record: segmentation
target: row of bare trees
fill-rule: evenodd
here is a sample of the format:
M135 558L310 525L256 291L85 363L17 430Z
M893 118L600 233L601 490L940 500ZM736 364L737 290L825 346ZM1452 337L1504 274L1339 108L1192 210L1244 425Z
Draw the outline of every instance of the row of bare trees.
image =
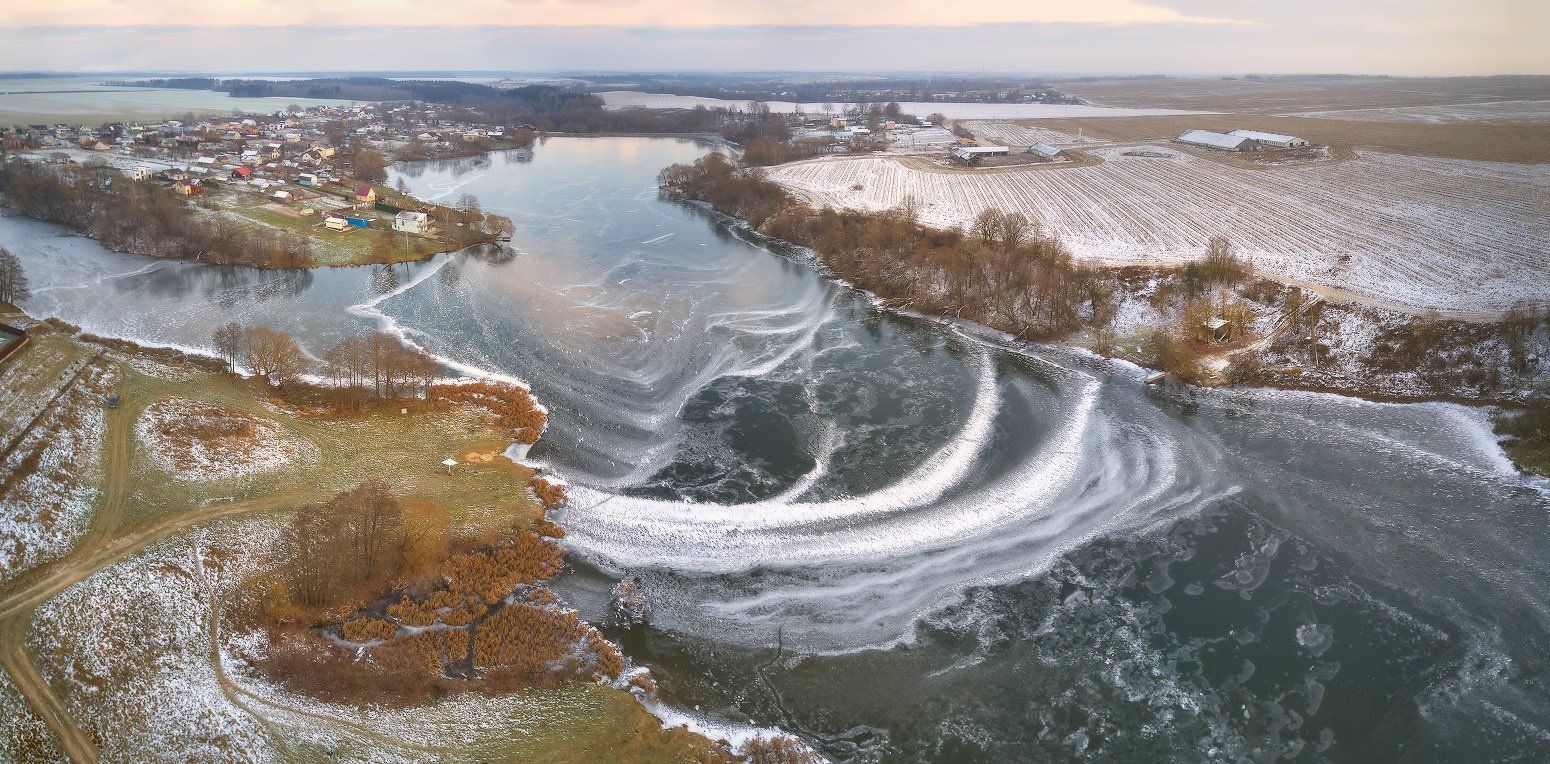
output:
M359 403L371 398L386 400L426 393L436 376L436 365L424 354L404 345L393 335L382 331L366 336L346 337L326 351L323 360L326 373L335 386L347 392L351 402Z
M322 358L322 371L333 386L343 392L350 403L358 405L372 399L387 400L426 394L436 377L437 365L424 354L403 344L398 338L384 331L369 335L347 337L328 349ZM288 332L261 326L244 327L234 321L215 328L211 336L217 352L232 371L241 365L256 375L283 387L314 367Z
M691 165L674 165L658 176L664 191L672 195L706 202L719 211L743 219L769 235L813 249L842 277L875 294L930 312L967 318L1023 336L1046 338L1067 334L1094 320L1113 316L1115 285L1091 269L1076 264L1058 240L1025 214L988 210L978 216L968 230L931 228L920 224L918 205L911 198L895 209L877 213L810 208L795 201L755 169L742 169L718 154L710 154Z

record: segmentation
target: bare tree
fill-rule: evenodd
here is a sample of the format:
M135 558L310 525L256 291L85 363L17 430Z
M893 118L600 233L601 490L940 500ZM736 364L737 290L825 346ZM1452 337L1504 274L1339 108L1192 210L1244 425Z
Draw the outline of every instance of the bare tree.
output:
M260 326L246 328L243 333L243 343L246 347L246 358L249 368L257 375L282 386L293 380L305 370L307 365L305 357L288 333Z
M992 208L986 208L979 213L971 224L972 231L983 241L989 243L994 243L1001 228L1002 212Z
M1000 218L1000 225L1001 241L1004 249L1009 252L1015 251L1029 234L1032 227L1031 221L1021 212L1003 213Z
M0 248L0 302L14 303L27 299L31 295L25 271L19 260L15 255L4 248Z
M243 332L242 327L235 321L216 327L212 334L213 342L217 351L225 361L229 371L234 370L238 359L241 355Z

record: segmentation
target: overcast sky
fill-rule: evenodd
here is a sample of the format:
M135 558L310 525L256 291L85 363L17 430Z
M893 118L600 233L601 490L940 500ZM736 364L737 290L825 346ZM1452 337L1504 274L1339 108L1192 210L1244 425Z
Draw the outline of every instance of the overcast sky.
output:
M484 71L665 70L952 71L1048 74L1121 73L1214 74L1233 73L1550 74L1550 0L1320 0L1246 3L1229 0L984 0L961 4L919 0L470 0L156 0L136 3L122 0L5 0L0 5L0 69L68 71L155 70L223 72L247 71L472 70Z

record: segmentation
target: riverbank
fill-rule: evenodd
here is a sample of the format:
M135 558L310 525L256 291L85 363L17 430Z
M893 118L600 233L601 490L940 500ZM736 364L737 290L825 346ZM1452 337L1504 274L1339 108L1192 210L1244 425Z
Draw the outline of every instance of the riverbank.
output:
M162 646L147 654L135 646L89 659L112 676L61 678L54 660L73 660L69 643L7 657L5 668L37 715L18 706L18 712L47 732L38 751L61 749L113 755L152 742L165 751L177 728L196 729L199 716L236 716L227 754L239 755L298 708L311 708L313 735L336 735L340 711L360 701L358 680L333 684L325 697L303 698L286 689L290 679L260 670L280 649L254 651L255 644L270 640L244 612L269 596L266 581L338 555L293 559L284 554L287 517L359 477L358 465L371 464L403 506L449 519L460 536L485 534L509 523L544 530L544 505L526 486L542 479L500 455L511 435L494 426L484 400L402 405L339 412L321 404L328 391L299 386L285 392L230 376L215 361L170 350L142 348L132 341L76 336L68 324L36 322L9 308L5 318L29 324L41 340L5 362L6 369L29 368L53 345L81 346L92 372L58 378L56 416L85 428L86 439L52 440L82 446L67 476L28 456L25 433L20 451L7 454L7 477L0 492L9 513L35 507L52 481L79 474L104 498L69 513L43 511L6 519L7 536L21 523L37 524L36 534L74 540L21 569L7 567L0 611L4 628L22 628L39 612L29 644L52 644L53 635L85 631L93 618L111 618L113 629L157 635L173 624L210 624L206 654L186 652L196 645ZM490 740L470 747L544 758L555 751L586 751L604 759L628 751L647 760L726 761L727 755L709 741L682 730L664 730L623 688L650 682L620 665L600 687L561 681L561 690L522 691L517 707L549 717L545 725L489 749ZM191 581L176 570L162 570L167 552L193 543L204 560L220 560L220 600L235 605L218 611L207 597L176 611L161 611L155 604ZM171 719L159 668L186 660L189 687ZM528 619L554 617L590 631L550 594ZM140 581L140 592L128 603L110 600L111 581L126 576ZM104 387L118 397L105 418L82 418L75 406L98 407ZM480 651L497 650L497 643L476 626L469 630ZM21 682L29 660L37 662L47 682ZM378 661L361 653L342 672L366 671ZM99 603L84 611L54 604L61 597ZM417 685L407 675L374 704ZM171 405L199 412L168 419L157 413ZM208 651L228 656L214 664L220 683L197 668L211 669ZM459 456L456 471L437 464L448 453ZM489 672L501 667L493 658L479 658ZM105 443L100 464L89 445ZM441 700L417 712L432 713L449 701ZM548 591L536 580L529 593ZM131 449L151 458L126 458ZM85 696L82 681L97 688Z
M806 250L829 275L868 294L880 306L976 323L1013 339L1064 343L1166 373L1180 384L1245 385L1336 393L1378 401L1445 401L1492 407L1504 444L1522 468L1544 475L1550 432L1512 423L1537 422L1550 407L1550 388L1541 359L1550 356L1550 316L1531 313L1514 314L1493 323L1421 318L1371 307L1339 305L1307 290L1254 277L1248 264L1233 260L1228 242L1219 260L1179 266L1101 268L1073 262L1055 239L1042 239L1026 220L1010 232L998 229L995 216L973 233L939 231L918 224L909 208L874 214L811 209L778 187L717 158L664 170L660 184L670 197L692 201L739 222L757 235Z

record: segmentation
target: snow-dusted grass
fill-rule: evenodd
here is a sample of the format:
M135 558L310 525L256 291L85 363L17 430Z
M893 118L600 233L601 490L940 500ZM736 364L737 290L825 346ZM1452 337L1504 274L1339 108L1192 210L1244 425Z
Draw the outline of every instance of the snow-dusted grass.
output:
M227 761L320 760L354 762L485 761L546 761L563 751L572 760L605 760L609 751L626 758L648 718L634 699L618 689L590 685L489 696L478 692L462 693L424 705L402 708L331 703L298 696L246 674L247 660L263 655L267 645L262 631L238 631L223 617L219 646L209 641L214 604L235 602L265 566L285 563L269 557L283 525L284 516L233 518L190 530L99 572L40 606L28 642L46 679L57 689L75 721L98 740L102 761ZM677 761L703 745L668 733L642 747L645 756ZM223 689L215 663L216 648L232 686Z
M1355 159L1254 170L1174 151L1171 158L1123 156L1133 146L1093 150L1104 162L1086 167L1009 169L974 172L937 172L885 157L815 159L767 169L768 177L815 204L875 211L895 207L909 195L920 201L922 222L941 227L965 226L984 208L1020 210L1044 222L1078 257L1114 263L1176 263L1200 257L1210 235L1227 235L1262 272L1334 287L1409 310L1478 313L1500 312L1523 300L1545 300L1550 288L1544 253L1550 252L1550 228L1543 223L1550 179L1541 166L1412 157L1361 151Z
M57 740L41 718L28 705L19 691L5 672L0 671L0 707L4 712L0 714L0 761L18 764L26 762L57 762L66 760L66 756L59 746Z
M295 462L312 460L318 454L315 446L284 434L276 422L233 409L214 406L182 398L168 398L149 404L136 424L136 433L157 467L181 480L217 480L277 470Z
M101 494L98 488L104 421L101 398L116 376L112 368L93 366L84 371L79 380L46 411L34 427L19 439L0 470L0 568L0 580L8 580L20 572L65 555L88 529L92 512Z
M103 761L267 761L272 759L259 722L225 699L211 664L207 622L215 594L238 581L261 549L275 537L276 524L229 523L159 543L145 552L99 572L41 605L28 639L44 675L61 694L75 722L96 737Z

